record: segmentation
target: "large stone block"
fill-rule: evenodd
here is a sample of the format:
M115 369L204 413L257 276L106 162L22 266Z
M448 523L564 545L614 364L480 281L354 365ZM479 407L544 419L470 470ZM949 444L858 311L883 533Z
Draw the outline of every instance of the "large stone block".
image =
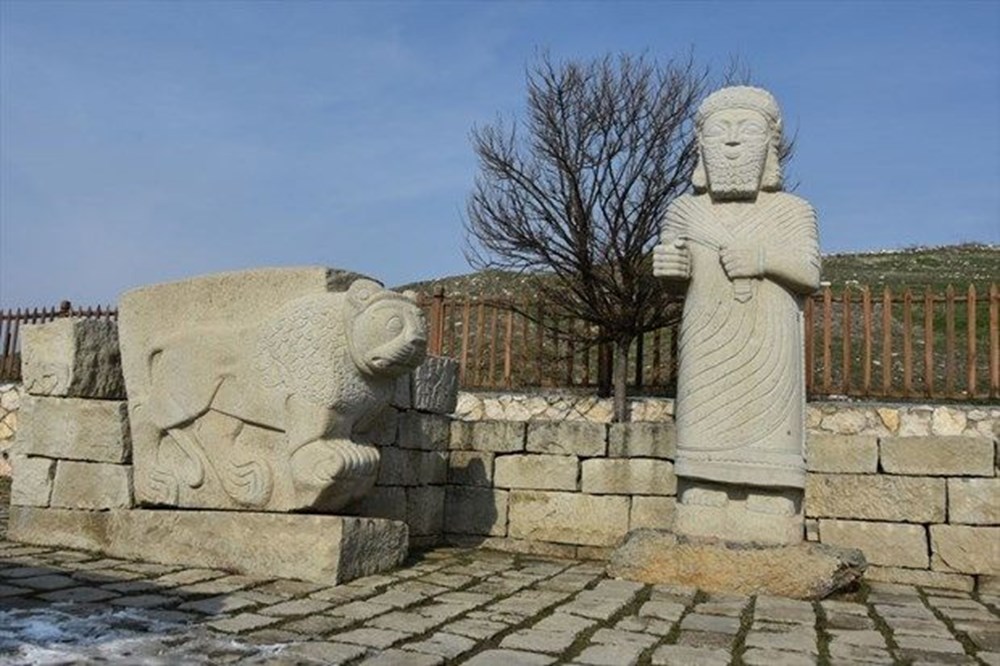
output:
M673 460L676 456L676 431L673 423L659 422L634 422L630 423L617 423L610 426L608 435L609 443L608 455L612 457L649 457L669 459Z
M983 525L1000 525L1000 478L951 478L947 479L948 489L948 523Z
M422 486L406 488L406 520L411 536L441 535L443 528L445 497L445 486Z
M930 529L932 557L932 570L968 574L980 574L995 575L1000 574L1000 526L978 527L959 525L932 525Z
M648 496L634 496L631 500L631 505L629 517L629 531L644 528L667 530L672 529L676 511L676 499L672 497Z
M865 571L865 579L869 581L892 583L929 588L951 589L971 592L974 587L974 578L969 575L964 575L919 569L878 566L872 565Z
M835 435L809 433L806 442L806 458L807 470L812 472L873 474L877 472L878 462L878 445L876 436L856 435Z
M944 522L946 505L946 483L942 478L889 476L885 475L810 474L807 479L805 494L806 516L886 521L893 522L934 523Z
M625 543L614 551L607 569L609 576L648 583L689 586L711 593L748 595L764 594L803 599L819 599L850 585L861 577L866 567L864 556L858 551L812 543L778 546L757 546L746 544L730 544L713 540L686 539L669 532L654 530L638 530L630 533Z
M509 515L509 536L527 540L599 546L613 546L627 533L629 513L629 498L618 496L596 496L577 493L537 491L511 491Z
M986 438L929 436L927 437L898 437L881 439L880 454L882 467L885 472L892 474L939 476L963 475L978 476L992 476L994 472L994 443Z
M400 448L431 450L445 450L449 449L450 431L450 420L444 416L433 414L427 414L408 410L400 415L399 422L398 444Z
M22 379L27 393L35 395L118 400L126 396L119 349L117 324L112 320L89 318L66 318L42 324L26 325L21 329L22 343Z
M476 422L458 421L452 421L451 445L452 449L467 449L502 453L519 452L525 449L526 422L498 421L480 421Z
M451 534L505 536L507 531L509 492L486 488L450 486L446 489L444 531Z
M50 504L54 507L73 509L121 509L133 507L133 491L132 466L106 463L96 463L69 461L59 461L57 465Z
M677 490L677 482L671 462L663 460L635 458L586 459L582 463L582 489L583 493L600 494L647 495L674 495Z
M921 525L843 520L825 520L820 520L820 542L830 545L861 550L870 564L894 567L927 568L929 564L928 542L925 527Z
M268 578L279 577L301 579L332 585L393 569L401 564L407 552L407 528L404 523L379 519L316 515L244 512L149 510L76 511L48 508L12 507L8 537L17 541L42 545L98 551L113 557L230 570L243 574Z
M537 421L528 423L527 429L526 450L530 452L558 455L570 455L587 457L604 455L606 451L606 428L605 424L583 421Z
M448 483L452 484L470 486L493 486L494 458L496 454L489 452L467 451L451 451L449 459Z
M579 463L577 456L559 455L515 455L496 456L495 460L494 485L501 488L518 488L552 490L577 490Z
M455 359L433 356L428 356L425 361L414 370L412 376L412 398L414 409L441 414L450 414L454 412L457 404L459 364Z
M128 391L137 499L147 505L274 511L336 511L369 491L375 481L380 452L368 442L351 439L356 427L363 427L388 406L396 391L397 380L424 361L427 325L413 298L385 290L378 283L352 273L323 268L281 268L225 273L136 289L123 295L118 313L123 369Z
M10 501L12 505L36 506L44 507L49 505L52 491L52 484L55 473L56 461L46 458L40 458L17 455L12 458L13 475L11 489L11 497Z
M116 463L128 463L131 459L131 443L126 402L121 401L39 397L28 396L24 401L21 410L21 421L18 443L20 453L63 459Z
M378 485L387 485L418 486L430 484L445 484L447 477L447 452L400 449L389 447L381 450L381 458L378 475Z
M376 485L370 493L345 508L345 513L362 517L380 518L405 522L407 517L407 504L406 489L401 486L380 486Z

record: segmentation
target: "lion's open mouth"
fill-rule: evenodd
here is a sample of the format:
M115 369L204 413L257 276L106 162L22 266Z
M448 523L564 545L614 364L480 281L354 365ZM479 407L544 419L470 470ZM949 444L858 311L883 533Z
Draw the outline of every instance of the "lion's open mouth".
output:
M426 353L427 344L425 339L416 339L394 350L383 353L381 349L374 352L370 358L371 366L383 370L399 368L411 368L416 366Z

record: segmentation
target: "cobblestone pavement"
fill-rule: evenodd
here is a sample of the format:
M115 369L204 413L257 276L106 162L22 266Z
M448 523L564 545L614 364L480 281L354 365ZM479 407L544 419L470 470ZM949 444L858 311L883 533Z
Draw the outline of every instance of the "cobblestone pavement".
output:
M792 666L802 664L1000 664L1000 597L875 583L847 597L814 603L771 597L716 596L689 589L606 579L601 563L554 560L464 549L438 549L416 554L401 570L334 587L288 580L254 578L211 569L160 565L107 558L93 553L22 545L0 538L0 664L126 663L133 664L241 663L252 664L478 665L605 664ZM5 534L9 483L0 479L0 535Z

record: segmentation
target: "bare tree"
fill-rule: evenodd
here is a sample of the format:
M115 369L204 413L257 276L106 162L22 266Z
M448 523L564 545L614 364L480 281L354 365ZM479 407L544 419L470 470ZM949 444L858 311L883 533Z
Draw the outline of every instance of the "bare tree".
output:
M623 55L586 62L555 63L543 55L527 72L528 99L525 118L521 122L501 120L472 130L472 141L481 168L468 202L466 224L469 262L477 269L490 268L549 273L551 278L539 281L539 296L557 313L590 323L597 333L591 341L614 344L613 386L616 421L626 418L627 355L631 343L644 332L670 324L680 316L662 283L651 276L651 252L659 237L660 222L669 203L688 188L696 156L692 127L694 114L708 87L708 73L690 61L659 63L646 58Z

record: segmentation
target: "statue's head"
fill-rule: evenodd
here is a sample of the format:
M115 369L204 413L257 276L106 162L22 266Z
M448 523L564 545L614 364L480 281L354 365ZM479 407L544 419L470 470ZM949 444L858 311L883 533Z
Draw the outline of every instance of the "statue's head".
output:
M781 189L781 175L778 153L782 132L780 110L773 96L763 89L746 86L734 86L720 89L707 97L698 109L695 119L699 155L692 181L696 190L709 192L715 199L741 199L754 198L759 191L776 191Z
M425 358L427 342L425 317L416 303L415 295L409 292L403 294L387 290L372 280L360 279L352 283L347 293L348 306L348 328L347 332L350 354L358 368L365 374L377 376L396 376L415 369Z

